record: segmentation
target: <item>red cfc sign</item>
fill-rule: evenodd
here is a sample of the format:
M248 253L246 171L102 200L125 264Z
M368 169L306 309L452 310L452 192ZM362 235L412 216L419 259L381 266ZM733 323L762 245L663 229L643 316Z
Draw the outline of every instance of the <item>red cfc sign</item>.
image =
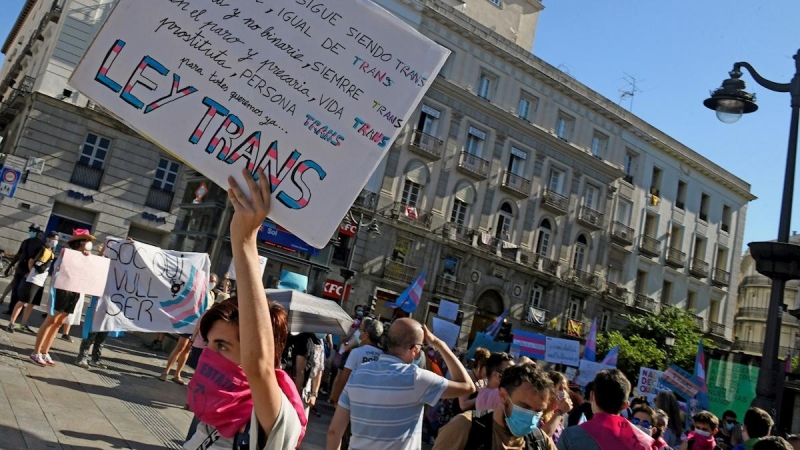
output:
M347 236L351 237L355 236L357 231L357 225L351 222L342 222L339 229L339 232Z
M343 283L332 279L328 279L325 283L323 297L329 299L338 300L342 298ZM346 291L344 299L345 301L348 298L352 287L348 284Z

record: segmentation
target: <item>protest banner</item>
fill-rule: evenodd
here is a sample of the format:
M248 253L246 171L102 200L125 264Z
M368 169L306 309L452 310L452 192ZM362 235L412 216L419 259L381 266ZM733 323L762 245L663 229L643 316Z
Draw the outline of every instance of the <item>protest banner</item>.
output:
M519 356L527 356L536 360L541 360L545 359L546 338L544 335L535 333L518 330L514 330L512 346L515 345L519 348Z
M742 418L756 394L755 390L760 369L758 366L753 366L712 359L709 363L706 380L708 391L709 410L720 417L725 410L733 410L738 416Z
M54 288L94 296L102 296L105 290L109 271L110 259L94 255L84 255L79 251L65 248L61 256L58 273L53 282Z
M456 321L458 316L459 308L459 304L442 299L439 303L438 315L441 317L450 321Z
M647 397L649 402L653 402L659 391L672 391L662 382L661 378L662 372L654 369L641 367L635 394Z
M579 365L580 342L576 340L570 340L557 338L547 337L546 340L545 357L545 361L558 364L563 364L569 366L578 367Z
M583 359L581 359L579 363L578 374L574 380L579 386L584 387L590 382L592 382L599 371L609 369L614 369L614 366L604 364Z
M478 348L484 348L492 352L506 352L509 348L509 343L503 342L496 342L491 336L478 331L472 344L468 350L466 356L467 360L474 357L475 350Z
M677 366L671 365L661 376L661 381L664 385L675 393L688 400L694 398L700 388L695 378L686 371Z
M70 78L70 84L127 124L226 189L229 175L244 185L243 168L254 175L259 167L266 172L274 200L270 218L316 248L324 247L367 181L404 126L443 65L449 52L370 0L338 0L334 2L224 2L217 0L191 0L171 1L143 0L118 2Z
M211 263L207 254L172 251L141 243L113 238L106 241L104 255L110 262L105 291L98 300L91 327L91 331L127 331L189 333L193 332L195 324L207 307L208 275Z
M456 346L460 332L460 326L452 323L439 317L432 317L433 330L433 334L447 344L448 348L452 349L456 348Z

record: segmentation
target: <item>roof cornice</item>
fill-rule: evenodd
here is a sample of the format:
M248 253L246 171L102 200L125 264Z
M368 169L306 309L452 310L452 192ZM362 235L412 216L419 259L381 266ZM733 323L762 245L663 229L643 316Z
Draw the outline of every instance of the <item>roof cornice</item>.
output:
M33 8L37 0L27 0L16 20L0 51L0 53L5 54L13 43L22 26Z

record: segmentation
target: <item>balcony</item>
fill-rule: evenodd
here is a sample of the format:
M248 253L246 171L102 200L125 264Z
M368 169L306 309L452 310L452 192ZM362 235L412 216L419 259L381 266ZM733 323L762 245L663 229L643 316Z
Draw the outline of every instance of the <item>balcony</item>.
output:
M708 329L709 334L716 336L723 337L725 336L725 328L726 328L724 324L718 323L713 321L709 321L709 331Z
M466 283L457 282L455 278L446 276L440 276L437 280L435 291L436 294L450 297L458 299L463 299L466 291Z
M624 287L611 282L607 282L607 286L605 292L607 296L622 303L627 305L629 300L629 291Z
M33 77L25 76L19 86L14 88L14 81L12 76L8 76L6 80L10 80L7 87L11 89L9 97L4 100L0 100L0 129L11 122L21 110L24 104L24 100L32 91L36 79ZM0 85L0 95L4 90Z
M501 186L511 193L523 197L529 197L531 190L531 181L521 176L506 170L503 174Z
M668 250L666 260L666 264L671 267L676 268L681 268L685 267L686 261L686 254L677 249L670 247Z
M569 199L566 197L552 190L546 189L543 194L542 199L542 206L559 215L566 214L569 206Z
M700 331L703 332L705 331L705 320L702 316L696 315L694 315L695 324Z
M764 343L761 342L747 341L735 340L732 346L732 350L737 351L741 351L761 355L762 353ZM793 350L788 347L780 346L779 356L783 356L789 354Z
M489 170L490 162L479 157L469 152L463 151L460 155L458 167L463 172L469 175L471 175L480 179L484 179L488 176Z
M353 207L358 209L375 212L378 201L378 194L363 189L354 202Z
M655 300L649 297L644 294L638 294L638 292L635 296L634 306L639 309L652 313L656 312L656 306L657 304Z
M429 228L432 222L432 213L411 205L405 205L401 202L395 202L391 212L393 217L394 218L411 225L423 228Z
M472 245L473 241L473 236L475 235L476 231L465 226L466 225L450 222L446 223L440 228L442 236L448 239L457 241L467 245Z
M693 258L691 262L690 273L693 276L697 278L704 278L708 277L709 273L709 264L701 259Z
M149 190L147 198L145 202L145 206L164 212L170 212L172 206L174 194L173 192L161 189L151 186Z
M530 306L526 308L525 322L537 326L544 327L547 322L548 311L537 307Z
M588 289L599 289L599 277L591 273L577 269L572 268L567 271L563 277L564 280L570 282Z
M715 268L712 277L712 281L711 279L713 285L719 287L724 287L729 286L730 280L730 273L719 268Z
M413 282L414 279L417 275L417 267L401 263L401 262L392 260L388 258L385 260L385 264L383 278L402 284L407 285Z
M587 206L582 206L579 213L578 220L582 223L590 227L597 229L601 229L604 224L604 214L600 212L590 208Z
M412 151L433 160L437 160L441 158L443 150L443 141L423 132L419 130L414 130L409 148Z
M639 249L639 253L646 256L653 257L659 257L661 252L661 242L654 238L646 235L642 235L640 244Z
M612 241L613 241L626 246L628 245L632 245L634 241L634 230L630 227L620 222L612 222L611 237Z
M768 310L768 308L758 307L742 307L737 310L736 317L739 318L749 318L766 319Z
M557 276L559 264L557 260L553 260L542 256L537 256L534 265L534 269L539 271L553 276Z
M103 168L96 168L77 162L71 177L70 182L77 185L98 191L104 172Z

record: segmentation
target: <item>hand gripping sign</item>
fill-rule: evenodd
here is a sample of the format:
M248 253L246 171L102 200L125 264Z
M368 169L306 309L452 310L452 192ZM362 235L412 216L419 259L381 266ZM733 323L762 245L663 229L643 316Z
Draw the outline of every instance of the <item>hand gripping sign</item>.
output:
M316 248L323 248L437 75L449 52L369 0L299 1L140 0L118 3L69 80L71 85L219 185L227 188L229 175L244 183L242 168L257 178L257 169L264 169L275 201L270 218Z

